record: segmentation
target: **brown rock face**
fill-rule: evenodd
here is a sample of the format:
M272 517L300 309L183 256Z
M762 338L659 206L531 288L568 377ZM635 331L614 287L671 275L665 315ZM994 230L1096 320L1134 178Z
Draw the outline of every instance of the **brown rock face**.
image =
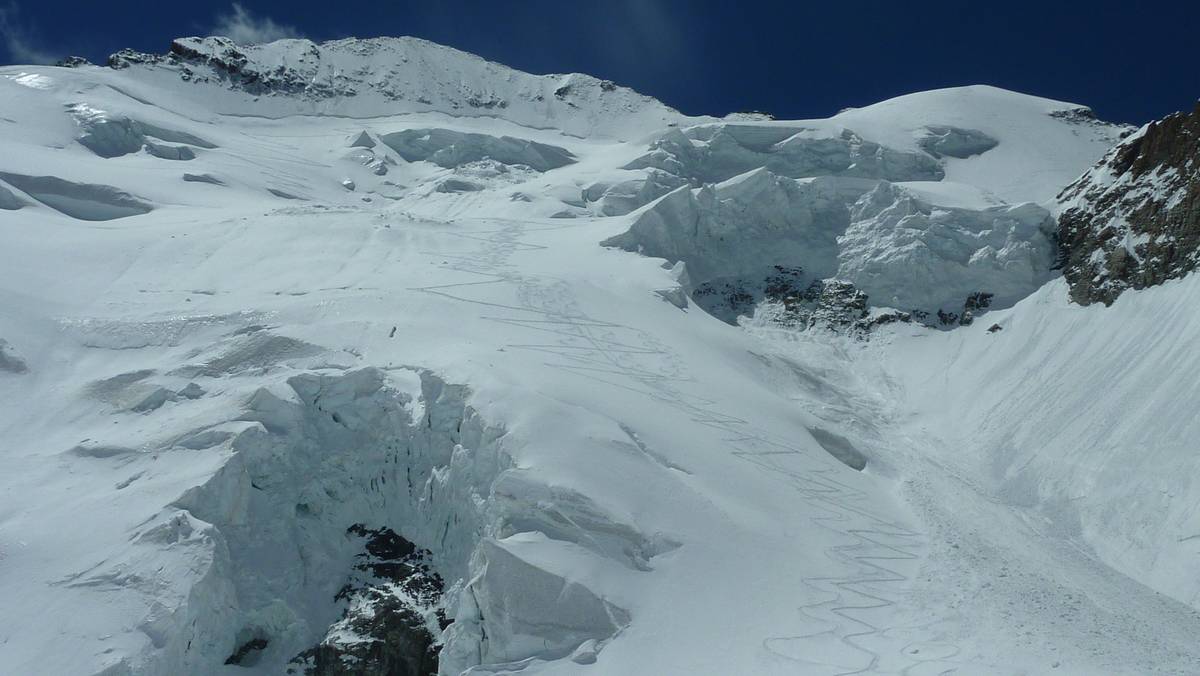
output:
M1086 305L1097 301L1109 305L1127 288L1140 289L1184 276L1200 266L1200 104L1190 113L1178 113L1150 124L1113 149L1098 165L1062 192L1058 199L1069 206L1059 218L1060 263L1073 301Z
M374 530L357 523L348 530L349 535L365 538L365 552L359 555L354 574L335 598L347 604L342 619L331 626L325 638L315 646L295 657L288 665L286 674L310 676L429 676L437 673L439 646L429 625L433 616L442 630L448 625L440 606L443 589L442 579L425 563L430 554L386 527ZM267 647L264 640L260 645L253 642L243 645L227 664L243 664L244 654Z

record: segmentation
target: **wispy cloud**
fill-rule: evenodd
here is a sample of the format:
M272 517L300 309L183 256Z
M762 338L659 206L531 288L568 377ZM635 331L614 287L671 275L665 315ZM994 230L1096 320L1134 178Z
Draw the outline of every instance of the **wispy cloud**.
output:
M634 71L648 75L661 76L667 73L678 73L682 63L687 61L696 47L697 37L691 29L694 20L690 12L674 10L666 0L609 0L603 6L606 20L591 22L590 28L582 25L577 29L595 45L598 54L602 55L608 64L627 72Z
M15 3L0 3L0 43L10 62L21 64L51 64L58 60L58 56L38 45L37 33L29 26L20 21L19 10Z
M218 16L215 24L211 30L211 34L227 37L239 44L260 44L286 38L302 37L300 31L292 26L278 23L269 17L255 16L238 3L234 3L229 12Z

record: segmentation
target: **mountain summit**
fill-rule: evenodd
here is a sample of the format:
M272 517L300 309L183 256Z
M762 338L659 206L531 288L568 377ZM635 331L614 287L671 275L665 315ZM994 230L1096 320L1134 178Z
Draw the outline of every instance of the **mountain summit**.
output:
M184 90L205 100L205 108L234 114L250 108L255 116L309 114L369 117L407 112L440 112L460 117L491 116L532 127L551 127L572 135L614 135L642 133L686 118L654 99L607 81L584 75L530 75L446 46L411 37L337 40L318 44L304 39L283 40L263 45L240 46L223 37L177 39L163 56L124 50L109 57L109 68L134 70L138 79L159 82L169 79L210 86Z

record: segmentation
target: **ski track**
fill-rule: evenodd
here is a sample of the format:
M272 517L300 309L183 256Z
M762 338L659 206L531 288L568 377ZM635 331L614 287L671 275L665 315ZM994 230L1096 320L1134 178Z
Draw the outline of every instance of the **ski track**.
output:
M822 654L823 637L833 637L851 657L847 664L833 665L837 676L877 673L915 674L918 668L938 666L936 673L952 673L960 666L948 662L961 651L956 644L920 642L933 657L916 658L912 641L896 641L887 633L900 628L870 617L872 611L884 611L898 605L900 594L912 579L904 562L916 562L925 543L923 534L860 505L866 494L836 478L837 468L821 458L750 426L748 421L719 412L710 402L682 391L673 383L690 380L673 351L642 329L593 317L579 309L565 281L522 274L508 259L518 251L547 250L545 246L522 241L526 234L581 226L569 225L529 228L520 221L488 219L501 227L451 234L480 244L477 249L457 255L441 253L441 268L484 279L408 289L487 308L480 318L551 334L558 339L553 343L508 343L505 347L543 352L561 359L545 364L652 399L682 411L695 422L723 434L732 455L789 484L813 510L812 523L851 542L825 548L825 556L847 571L845 575L799 577L797 581L822 599L798 607L803 626L795 633L764 638L762 648L772 655L800 666L827 667L831 664L800 657L805 653ZM473 287L507 285L516 289L519 306L486 301L461 294ZM783 458L796 467L783 467Z

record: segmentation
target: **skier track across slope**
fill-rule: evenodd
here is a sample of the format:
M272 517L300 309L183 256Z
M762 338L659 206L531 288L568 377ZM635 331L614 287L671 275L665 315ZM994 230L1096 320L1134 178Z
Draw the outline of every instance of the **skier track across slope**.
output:
M795 633L763 638L762 645L767 652L789 662L841 676L872 673L916 673L909 670L957 654L957 646L940 644L932 659L885 635L890 629L887 612L896 606L902 590L911 579L904 562L915 562L924 543L921 533L855 504L864 494L835 476L839 469L831 460L749 427L746 420L717 411L710 402L682 391L672 383L689 379L671 350L643 329L592 317L579 309L566 282L522 273L508 260L518 250L546 250L544 246L522 241L527 235L579 226L572 225L529 227L524 222L491 220L500 227L456 233L460 238L481 243L467 254L443 256L443 268L482 279L410 289L489 309L482 318L557 336L558 343L509 343L507 348L540 351L561 359L546 365L650 398L684 411L694 422L722 433L732 455L791 485L815 512L807 517L817 526L851 541L824 549L826 557L847 569L843 576L800 576L797 581L821 597L798 608L803 627ZM518 305L486 301L466 295L470 289L490 285L512 285L517 291ZM800 467L783 467L783 457ZM507 310L510 314L490 314L496 310Z

